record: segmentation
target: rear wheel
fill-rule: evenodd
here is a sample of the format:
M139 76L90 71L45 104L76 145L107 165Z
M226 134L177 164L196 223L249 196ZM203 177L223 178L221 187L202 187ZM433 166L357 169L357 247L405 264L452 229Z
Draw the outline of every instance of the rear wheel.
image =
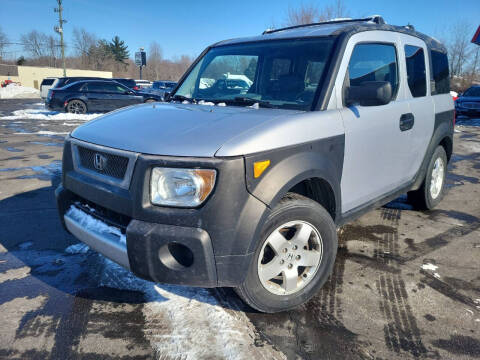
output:
M438 146L435 151L429 163L425 179L419 190L408 192L408 199L417 209L428 210L434 208L443 199L445 192L445 184L447 165L447 158L445 150L442 146Z
M262 235L251 264L245 281L236 291L243 300L252 307L260 311L269 313L283 311L297 306L309 300L318 291L328 278L332 270L336 255L337 247L337 237L335 224L326 210L317 203L301 195L289 193L274 209L266 221Z
M87 107L85 103L83 101L79 100L72 100L70 101L69 101L66 108L69 113L81 114L85 114L87 111Z

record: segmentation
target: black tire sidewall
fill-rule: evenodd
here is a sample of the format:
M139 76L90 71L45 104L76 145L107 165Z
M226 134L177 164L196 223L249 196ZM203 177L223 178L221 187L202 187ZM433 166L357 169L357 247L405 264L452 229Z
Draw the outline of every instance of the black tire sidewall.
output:
M424 185L424 191L425 201L427 209L431 209L435 207L443 198L445 194L446 177L447 167L447 158L445 150L442 146L438 146L432 156L428 167ZM442 187L438 196L434 200L432 197L430 191L430 186L432 178L432 173L435 162L438 158L442 159L444 167L444 173L443 178Z
M258 310L265 312L274 312L286 310L297 306L309 300L327 280L332 270L336 255L338 243L335 224L326 210L314 201L304 198L287 201L275 208L267 219L262 230L261 241L259 241L247 274L246 279L240 290L248 297L248 303ZM264 243L269 234L283 224L295 220L299 220L307 222L314 226L320 234L323 243L322 262L313 279L302 289L296 293L288 295L275 295L264 288L260 281L257 268L259 256Z

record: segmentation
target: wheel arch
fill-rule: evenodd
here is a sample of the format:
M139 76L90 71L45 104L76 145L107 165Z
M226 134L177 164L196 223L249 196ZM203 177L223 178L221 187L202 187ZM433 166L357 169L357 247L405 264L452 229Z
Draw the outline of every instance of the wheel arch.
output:
M272 209L288 192L301 194L319 203L328 211L334 220L338 219L341 212L341 194L340 185L343 168L344 150L344 135L321 140L315 143L301 145L292 149L284 149L270 153L260 154L246 157L246 167L247 187L249 192ZM254 178L253 169L255 161L270 160L270 165L260 177Z
M411 190L418 190L424 181L430 160L435 150L438 146L442 146L444 148L447 155L447 162L450 161L453 150L453 139L454 125L453 121L454 111L452 110L447 111L435 114L435 121L434 130L421 165L419 169L415 180Z

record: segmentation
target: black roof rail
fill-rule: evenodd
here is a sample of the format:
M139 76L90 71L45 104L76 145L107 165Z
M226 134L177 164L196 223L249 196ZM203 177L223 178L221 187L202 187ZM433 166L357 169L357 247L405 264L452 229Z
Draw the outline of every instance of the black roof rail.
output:
M305 24L297 25L276 29L268 29L263 32L262 35L269 34L281 31L294 29L306 27L322 25L329 24L348 23L353 22L372 22L378 24L385 24L383 17L379 15L374 15L369 17L364 18L350 19L343 19L333 20L321 22Z

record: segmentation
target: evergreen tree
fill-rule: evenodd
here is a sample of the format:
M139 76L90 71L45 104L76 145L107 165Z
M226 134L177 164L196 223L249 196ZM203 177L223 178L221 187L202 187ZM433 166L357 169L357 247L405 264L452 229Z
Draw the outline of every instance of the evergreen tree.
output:
M129 57L128 45L127 47L122 39L121 41L118 36L115 36L109 44L110 51L115 61L126 65L126 61Z

